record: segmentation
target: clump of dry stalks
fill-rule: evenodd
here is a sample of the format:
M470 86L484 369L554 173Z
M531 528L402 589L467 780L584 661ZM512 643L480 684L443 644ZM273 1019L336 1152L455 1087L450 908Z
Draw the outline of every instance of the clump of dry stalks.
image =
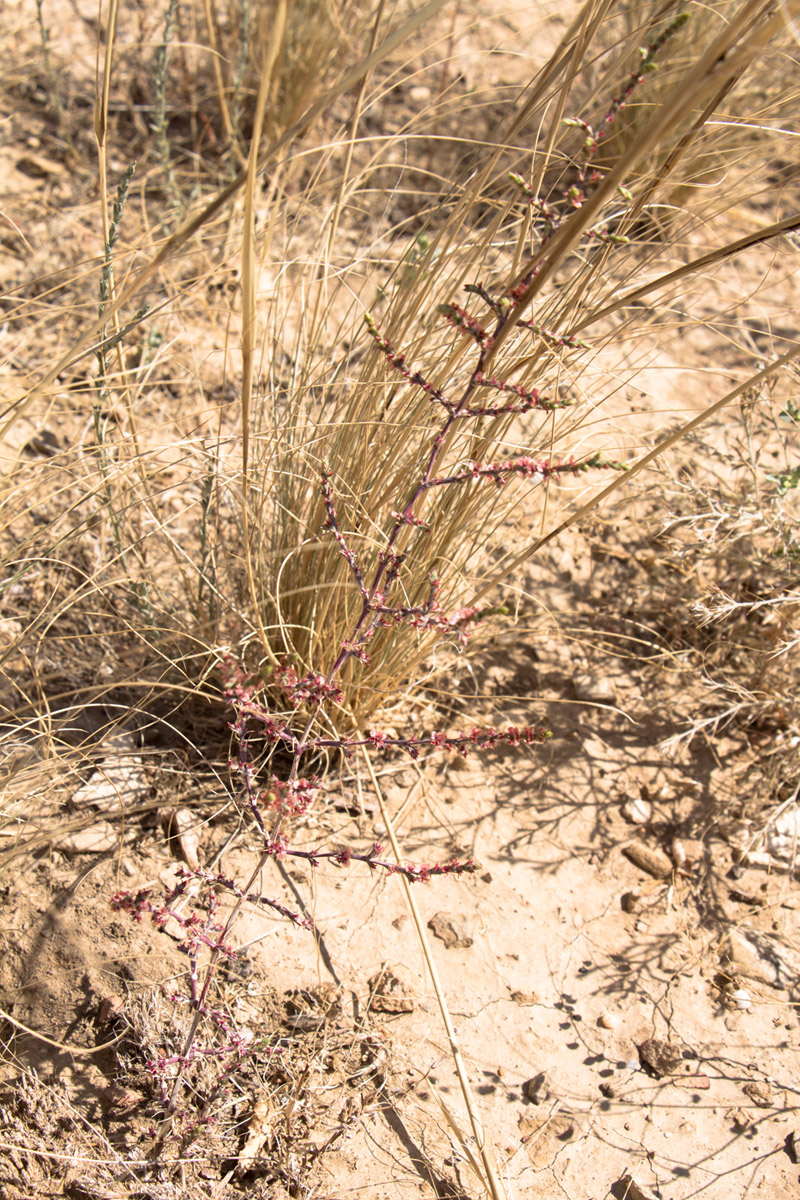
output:
M54 598L5 647L16 743L40 735L36 778L73 743L57 717L79 699L103 714L121 706L163 725L158 698L215 692L222 658L232 652L265 680L270 714L295 744L340 749L380 711L402 703L427 674L441 621L387 621L340 661L364 603L364 589L353 585L354 561L365 578L397 542L391 582L404 613L426 613L433 574L440 611L497 609L499 587L525 560L626 482L623 475L559 513L543 464L616 452L615 431L597 418L603 398L594 362L653 322L680 289L752 246L789 237L800 221L781 213L736 241L695 253L692 236L736 195L721 188L714 213L693 208L678 181L706 182L716 133L733 124L766 124L766 116L727 109L799 10L796 0L777 11L763 0L716 8L662 89L648 96L643 78L683 33L674 6L641 7L639 22L608 51L599 49L614 6L590 0L461 177L444 181L441 199L413 232L382 228L369 214L371 180L385 168L385 146L361 133L384 64L437 17L441 0L431 0L395 25L379 3L363 55L339 73L328 55L317 72L299 69L297 43L305 7L277 0L260 29L257 92L233 106L235 63L218 64L220 25L211 6L207 26L226 161L236 173L214 196L194 202L167 186L168 225L187 208L176 229L119 249L131 203L110 204L108 118L116 52L112 20L94 118L102 189L101 312L3 413L3 433L66 388L94 408L91 438L32 475L20 464L4 486L11 534L21 508L47 472L68 497L6 552L6 596L33 595L44 564L58 576ZM177 517L159 446L143 426L140 410L155 412L154 386L170 376L169 348L139 334L145 323L181 321L202 285L225 286L237 261L224 350L239 423L224 406L181 442L185 510ZM522 459L539 465L540 534L490 556L498 531L521 500L518 488L470 487L469 478L518 476ZM55 649L88 614L101 622L111 676L69 685ZM473 1133L461 1138L483 1190L496 1199L505 1193L474 1104L443 993L436 983ZM677 440L800 355L796 342L629 463L628 478L643 470ZM433 446L446 457L451 475L424 509L403 508ZM176 263L191 264L202 251L211 264L162 303L155 285ZM315 146L319 123L346 97L348 117ZM271 685L291 670L295 680L323 680L317 696ZM78 365L94 352L99 370L91 392ZM166 107L156 105L162 148L170 146ZM335 480L341 519L319 480ZM471 419L441 423L441 408L459 415L459 403ZM54 702L48 694L48 671L65 694ZM361 329L364 310L373 310L372 339ZM81 734L84 755L91 756L94 730ZM243 45L244 9L231 25ZM94 530L93 558L80 547ZM380 798L395 855L401 854ZM258 871L278 844L265 844Z

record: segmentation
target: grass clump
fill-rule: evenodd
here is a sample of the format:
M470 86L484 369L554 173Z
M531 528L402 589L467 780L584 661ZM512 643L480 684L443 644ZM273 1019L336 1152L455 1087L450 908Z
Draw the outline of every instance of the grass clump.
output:
M229 181L212 198L194 199L169 109L169 66L187 10L168 7L155 69L154 148L181 224L166 234L143 186L139 229L123 244L122 231L134 216L131 167L109 202L114 43L110 37L95 122L102 177L102 237L91 280L100 275L100 311L48 365L30 351L39 381L6 408L3 433L57 405L82 432L32 468L27 441L4 484L4 604L25 597L33 614L4 647L10 735L29 752L5 816L20 832L4 863L47 844L48 829L27 829L32 776L48 796L65 761L77 776L115 733L210 763L209 782L248 839L251 857L240 878L193 860L165 887L120 888L116 908L172 929L189 967L171 1002L185 1012L153 1068L158 1105L153 1158L166 1155L197 1077L211 1098L179 1132L181 1155L233 1076L251 1071L251 1050L215 1003L225 961L239 961L234 930L246 905L306 928L308 917L281 904L268 881L287 862L360 868L401 880L434 983L472 1134L461 1139L479 1186L492 1197L504 1195L410 884L478 869L469 857L428 864L406 862L374 768L379 753L457 753L543 743L545 724L424 728L411 703L462 652L468 631L509 614L519 568L539 549L749 388L763 385L800 354L792 339L691 419L654 438L609 417L621 349L635 358L660 321L722 262L791 233L797 218L782 213L743 238L694 247L705 220L687 207L652 234L659 205L677 207L675 181L693 163L700 134L784 32L784 18L761 0L745 0L699 32L665 89L628 122L650 68L693 27L682 12L648 11L601 66L590 98L585 96L609 6L589 2L462 175L449 183L430 219L392 225L390 194L375 212L375 180L387 178L386 144L363 136L363 121L386 63L437 14L432 2L393 25L380 5L369 25L359 7L279 3L260 7L202 8ZM392 848L298 844L297 831L328 802L327 766L360 756ZM796 546L781 506L798 481L791 454L767 482L776 489L758 510L792 563ZM789 572L771 597L726 595L708 612L794 611ZM337 58L353 21L370 43L346 70ZM198 310L211 319L202 331L211 348L183 336ZM18 330L31 310L22 294L8 321ZM792 656L798 640L787 623L779 653ZM60 794L45 815L54 823L65 815ZM46 486L41 515L25 510ZM98 365L90 382L81 363L91 354ZM221 779L230 734L230 782ZM333 119L330 110L347 96L347 112ZM224 1064L210 1084L208 1063ZM597 472L615 478L599 490Z
M475 389L486 409L479 422L447 433L452 463L508 460L519 447L534 459L566 457L592 437L584 461L609 450L608 433L596 424L590 434L580 406L597 413L604 400L591 381L591 364L598 351L631 336L638 314L625 303L624 288L649 273L644 290L630 286L630 305L672 282L670 273L658 270L671 248L636 240L643 213L651 211L662 178L653 164L646 179L636 177L654 141L671 138L680 114L707 100L711 83L703 72L691 68L615 164L602 165L602 148L645 77L639 66L617 83L616 97L599 122L566 115L578 73L566 40L506 132L538 119L543 150L532 156L524 175L515 171L496 198L491 222L474 220L509 145L486 153L485 162L460 184L449 201L445 223L415 245L413 271L405 260L380 292L375 311L382 331L366 356L357 327L364 301L343 314L340 282L316 286L309 273L284 285L287 294L302 288L312 301L294 327L291 382L280 377L286 326L273 324L271 304L265 316L261 359L268 365L253 414L253 445L244 480L257 483L250 496L250 597L260 620L259 641L268 661L287 654L304 674L334 660L358 605L345 562L330 555L324 532L330 518L317 488L324 462L337 482L348 530L368 555L380 554L387 510L423 461L434 409L465 386ZM407 605L421 604L432 571L452 608L469 606L477 571L486 587L485 545L520 499L511 488L500 499L486 490L458 486L436 501L437 518L404 563L401 581ZM408 639L383 630L366 664L343 675L345 706L357 722L397 690L430 653L423 635L409 658ZM650 66L667 44L685 32L683 17L657 24L642 62ZM556 162L564 164L548 193L538 190ZM328 356L310 356L304 347L330 345ZM470 346L478 345L479 364L471 376ZM736 249L721 245L715 252L719 262ZM699 261L683 268L684 277L707 264ZM583 145L574 150L574 128L582 130ZM677 146L675 166L691 146ZM554 91L560 101L554 116L549 109ZM497 403L516 396L520 406ZM711 44L699 62L711 62Z

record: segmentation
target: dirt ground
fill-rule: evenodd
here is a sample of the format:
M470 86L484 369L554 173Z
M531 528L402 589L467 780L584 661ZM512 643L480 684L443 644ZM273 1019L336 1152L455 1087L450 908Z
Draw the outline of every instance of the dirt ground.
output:
M481 714L514 722L549 709L556 737L528 757L509 750L416 771L388 763L380 771L405 849L414 862L473 855L482 865L476 878L433 882L419 897L482 1114L513 1195L570 1196L638 1195L618 1182L628 1175L660 1197L794 1195L798 1181L794 1147L797 1101L798 888L791 874L737 864L736 822L747 812L757 831L764 802L751 781L762 753L743 734L696 740L683 754L667 754L663 743L682 728L680 675L602 646L603 594L625 579L619 558L596 555L579 535L573 553L589 566L573 614L595 626L569 638L523 636L503 643L474 665ZM459 1109L457 1084L421 955L397 882L351 869L273 871L264 888L287 906L314 915L317 936L245 913L237 932L247 956L224 978L223 1002L240 1032L268 1033L282 1043L277 1062L256 1057L230 1099L240 1138L192 1149L197 1194L217 1195L259 1099L266 1096L264 1122L295 1173L322 1196L474 1195L475 1184L438 1101ZM123 1033L121 1045L84 1058L10 1030L3 1093L6 1195L168 1195L169 1188L126 1182L123 1163L145 1157L157 1096L141 1061L169 1007L170 980L185 969L172 935L132 923L108 908L111 893L169 880L175 862L159 828L145 827L104 855L51 851L17 868L2 897L2 1003L17 1021L71 1046L92 1047ZM367 799L362 816L353 783L303 836L303 845L366 843L383 832ZM103 768L117 789L126 780L154 792L146 756L134 753ZM231 830L223 815L201 827L199 861L209 863ZM232 877L247 865L246 836L221 861ZM291 1117L280 1104L281 1090L294 1084L300 1095ZM552 570L574 599L577 582L563 566ZM377 979L383 970L395 980L382 1002ZM263 1184L256 1164L243 1176L252 1188ZM170 802L163 779L156 798Z
M774 583L797 593L797 562L778 557L767 511L768 472L797 459L797 426L774 415L798 393L791 378L772 396L727 412L615 504L573 528L508 580L509 620L467 654L453 654L443 682L384 717L400 729L546 724L553 734L543 746L412 761L385 750L375 767L406 857L413 863L475 858L477 872L415 887L482 1120L509 1197L543 1200L734 1200L800 1196L800 909L796 655L773 656L794 634L797 607L733 613L730 624L701 626L696 604L767 597ZM114 894L173 888L182 858L236 880L248 877L259 843L230 797L228 711L211 697L163 702L148 728L124 720L125 689L83 704L98 682L129 670L125 643L104 638L104 597L97 597L89 631L65 626L56 598L91 575L91 540L82 560L56 556L34 578L9 585L0 598L0 648L4 655L0 845L0 1198L71 1197L76 1200L254 1197L477 1197L484 1194L469 1159L474 1148L439 1010L399 879L361 866L271 861L259 890L315 926L313 932L257 908L243 908L215 995L217 1029L233 1030L242 1054L226 1074L212 1052L193 1078L165 1160L151 1157L158 1120L192 1016L176 998L186 985L185 931L174 918L161 928L112 907ZM707 284L705 325L681 336L654 328L646 353L634 346L609 418L609 450L634 451L677 412L690 415L723 392L747 358L766 351L767 335L731 297L753 294L771 269L769 289L759 294L768 336L789 336L800 305L796 247L778 264L771 248L754 248ZM35 89L25 91L22 54L2 112L12 136L1 151L6 288L38 276L28 308L37 330L48 300L46 277L100 251L87 189L37 126ZM387 834L364 771L353 761L331 764L321 801L292 834L298 849L384 843ZM88 421L73 390L6 431L2 470L54 471ZM159 485L173 490L178 514L191 467L181 398L148 414L151 449L169 428ZM9 400L45 365L46 354L15 327L1 378ZM23 548L71 502L48 484L9 530ZM481 36L462 10L447 34L465 87L481 69ZM76 5L53 39L76 40L75 86L93 76L90 17ZM59 647L34 663L14 640L41 613L53 624ZM498 538L497 555L538 533L539 507L525 499ZM17 0L2 19L22 52L37 45L28 0ZM225 370L209 367L202 402L236 429L223 397ZM757 198L727 216L729 237L749 230L763 215ZM523 37L528 19L522 6L495 16L492 31ZM485 84L512 83L525 66L511 52ZM520 57L542 59L565 19L552 12L544 41ZM182 335L197 348L218 337L197 319ZM786 492L780 528L797 530L797 495ZM80 324L81 292L48 352ZM729 331L741 319L745 350ZM192 912L192 889L176 910Z

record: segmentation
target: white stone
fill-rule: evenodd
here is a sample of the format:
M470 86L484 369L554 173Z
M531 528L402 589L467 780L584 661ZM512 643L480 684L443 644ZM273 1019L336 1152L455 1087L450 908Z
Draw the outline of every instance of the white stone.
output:
M112 850L118 845L119 837L117 829L110 823L106 821L101 821L86 828L67 833L53 840L53 848L65 854L94 853L103 853Z
M97 766L90 778L72 795L72 802L79 808L90 806L106 811L122 812L143 802L149 795L149 784L144 771L141 758L137 755L124 754L106 757Z
M629 823L640 825L646 824L651 819L652 813L652 805L647 801L641 798L633 797L625 801L622 807L622 815Z

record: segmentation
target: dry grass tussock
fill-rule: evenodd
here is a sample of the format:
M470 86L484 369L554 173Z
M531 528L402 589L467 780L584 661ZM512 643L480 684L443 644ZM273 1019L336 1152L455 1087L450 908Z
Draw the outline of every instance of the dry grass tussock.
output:
M483 624L513 617L523 565L641 472L659 488L658 457L736 400L765 408L773 394L795 430L796 410L789 405L800 346L780 316L781 269L787 256L797 257L796 132L786 127L797 91L798 47L786 20L798 20L796 0L626 5L588 0L523 84L508 79L501 106L459 68L459 37L471 37L438 0L421 5L217 0L103 11L103 35L76 18L84 48L68 65L46 2L11 30L22 44L38 39L38 67L17 64L1 99L10 130L23 142L37 139L14 163L20 179L46 177L45 197L20 185L18 213L6 199L12 267L6 272L0 379L0 684L5 775L0 866L96 823L96 815L74 810L73 795L97 760L149 755L156 781L165 781L194 812L219 820L235 811L227 765L229 710L221 702L221 665L231 655L256 679L275 720L294 732L291 746L258 745L274 776L294 780L303 748L317 738L313 770L337 766L342 738L377 724L413 730L415 701L427 683L446 693L448 673L463 651L464 612ZM692 535L674 553L693 562L714 560L683 616L715 698L694 731L736 719L789 727L796 719L788 665L795 662L797 635L797 458L785 438L780 465L768 476L750 454L751 486L743 503L703 482L691 493L683 480L670 530ZM682 412L620 401L636 372L651 363L654 341L721 324L733 344L745 318L767 321L768 345L740 340L734 364L711 383L709 402L691 396ZM354 582L389 575L400 619L376 624L368 646L358 640L365 591ZM133 785L108 809L108 822L126 834L160 807L149 786ZM494 1197L504 1193L472 1109L474 1184ZM749 253L773 246L773 259L727 296L713 281ZM409 83L430 62L437 81L419 115L409 109ZM296 677L325 680L324 704L277 686L290 667ZM796 753L776 766L775 797L796 801ZM754 619L773 639L768 654L748 642ZM701 632L728 620L733 634L723 643ZM697 396L705 396L706 369L696 364ZM738 565L743 555L759 564L746 580Z

